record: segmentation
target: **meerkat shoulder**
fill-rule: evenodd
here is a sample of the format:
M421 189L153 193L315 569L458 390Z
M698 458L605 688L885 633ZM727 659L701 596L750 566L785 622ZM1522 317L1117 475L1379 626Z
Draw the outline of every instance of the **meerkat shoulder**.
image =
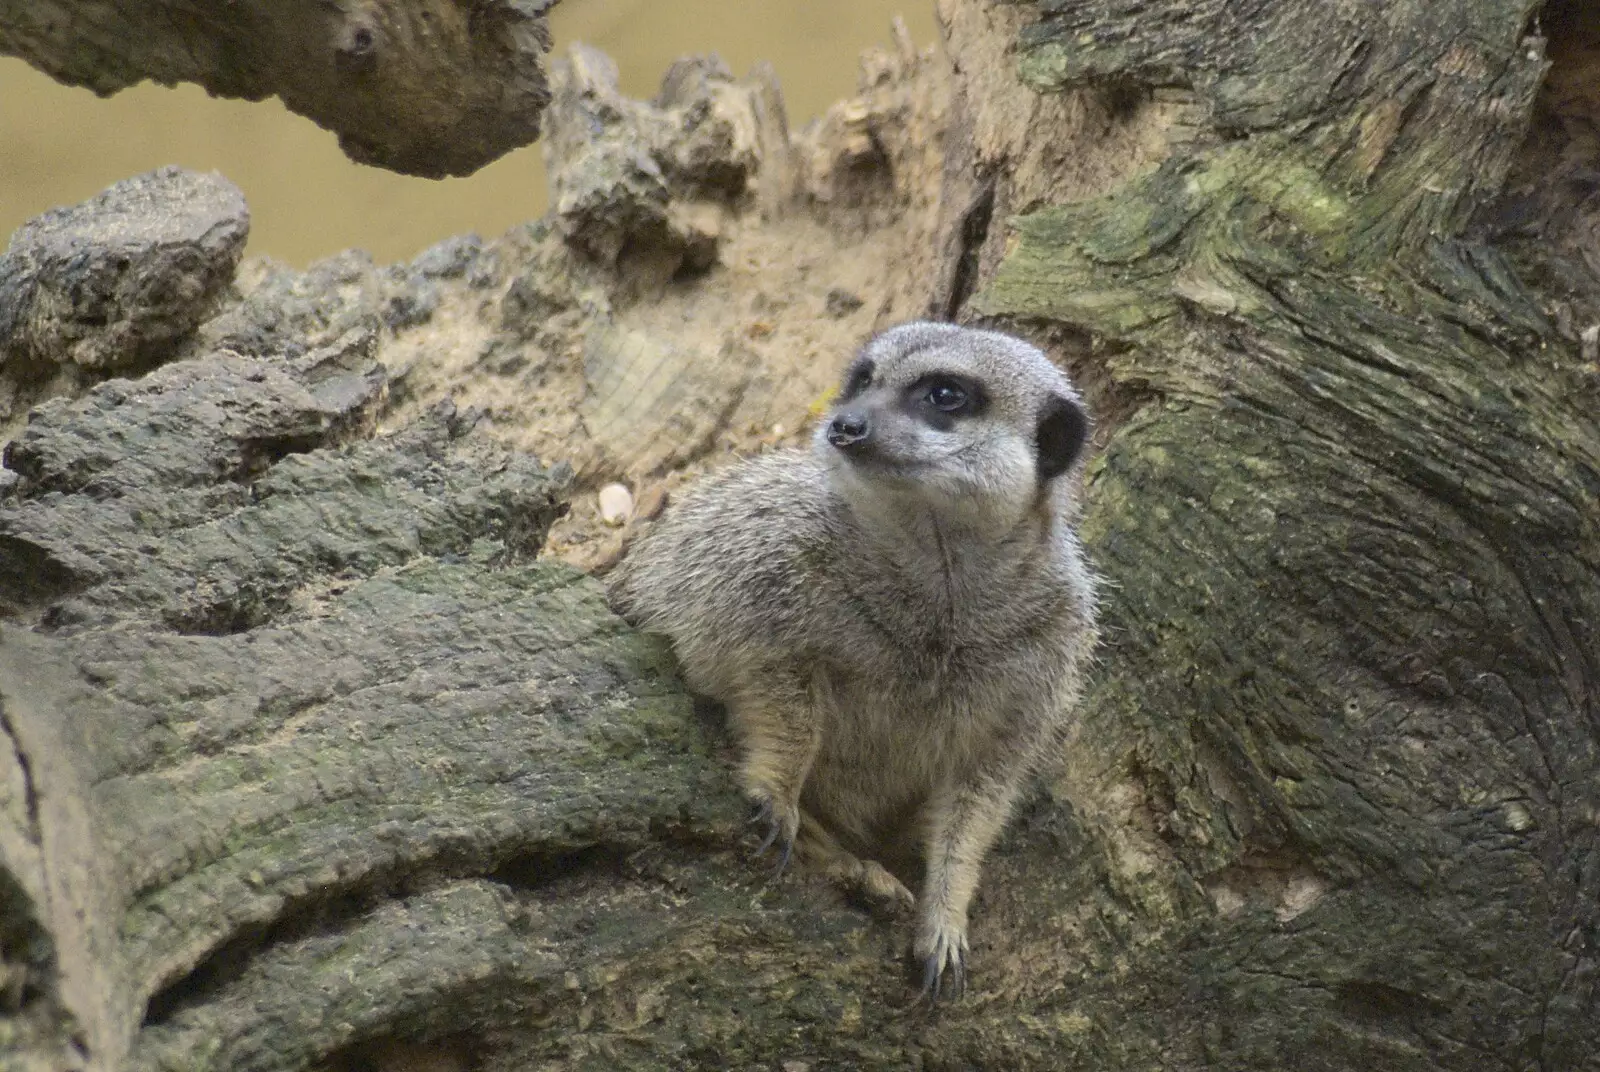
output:
M650 528L608 579L612 602L621 613L646 625L666 623L686 611L735 613L741 610L764 617L766 627L779 627L781 618L792 617L815 574L825 569L836 542L824 471L808 453L787 449L744 459L696 487Z

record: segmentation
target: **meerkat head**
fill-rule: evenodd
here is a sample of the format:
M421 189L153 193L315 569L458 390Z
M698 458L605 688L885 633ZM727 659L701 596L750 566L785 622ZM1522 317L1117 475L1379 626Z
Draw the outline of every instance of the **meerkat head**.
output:
M888 330L869 341L846 371L835 404L818 429L813 445L842 493L854 500L876 504L916 499L940 512L1009 525L1034 505L1080 460L1087 439L1088 419L1079 396L1066 376L1034 346L1007 335L939 323L913 322Z

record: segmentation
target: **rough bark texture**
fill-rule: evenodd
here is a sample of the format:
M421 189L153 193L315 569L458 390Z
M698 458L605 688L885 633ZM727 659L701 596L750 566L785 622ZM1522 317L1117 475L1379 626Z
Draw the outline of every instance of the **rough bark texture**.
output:
M1498 2L1363 5L1124 3L1048 2L1022 36L1021 74L1041 90L1130 94L1175 87L1195 102L1162 164L1088 201L1037 210L1013 222L1014 247L971 309L983 315L1057 322L1088 338L1117 387L1147 401L1122 424L1092 479L1090 540L1108 576L1106 672L1089 704L1068 793L1136 910L1128 1025L1145 1016L1160 1032L1127 1031L1106 1047L1109 1065L1141 1052L1169 1067L1593 1068L1600 1045L1600 692L1600 447L1595 366L1556 323L1600 321L1593 270L1568 251L1574 199L1563 183L1540 184L1532 224L1510 242L1500 192L1517 162L1537 153L1590 165L1594 146L1533 115L1551 36L1567 47L1597 23L1577 6ZM1592 128L1594 113L1567 108L1568 128Z
M88 203L43 214L20 229L0 258L0 362L46 362L63 353L78 365L94 369L137 367L168 351L197 327L232 280L248 234L249 216L241 192L224 178L171 168L119 183Z
M85 204L46 212L17 231L0 257L0 439L9 439L22 424L29 406L50 396L74 393L111 374L138 371L168 360L217 306L234 277L249 231L249 214L240 191L223 177L168 168L122 181Z
M769 76L735 79L711 60L676 66L653 103L623 101L604 58L580 51L554 69L552 218L488 243L463 237L390 269L349 254L300 273L255 264L155 372L42 404L8 449L0 489L0 1045L20 1068L592 1068L1571 1069L1600 1067L1600 507L1600 277L1596 273L1600 20L1576 3L1065 0L1013 5L945 2L949 69L899 43L865 61L861 94L798 135L788 132ZM611 478L665 490L718 455L789 439L865 331L932 308L1033 333L1076 371L1101 419L1086 533L1107 585L1103 667L1060 775L1032 798L989 865L974 921L972 994L962 1004L907 1011L906 921L874 919L804 874L773 888L745 858L715 721L698 719L664 652L606 613L595 584L556 559L603 566L626 539L595 521L591 492Z
M430 178L468 174L538 137L540 114L550 99L541 63L550 43L544 15L555 0L234 0L221 5L203 0L3 0L0 4L0 53L18 56L58 80L109 95L149 78L165 85L194 81L215 95L256 100L278 95L287 107L337 134L342 149L355 161Z

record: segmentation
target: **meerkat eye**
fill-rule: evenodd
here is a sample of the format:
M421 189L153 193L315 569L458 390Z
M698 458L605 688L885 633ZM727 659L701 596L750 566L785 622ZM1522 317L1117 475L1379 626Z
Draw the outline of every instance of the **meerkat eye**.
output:
M935 408L946 413L959 413L968 407L969 396L966 390L959 384L949 380L939 380L930 385L925 396L926 401Z

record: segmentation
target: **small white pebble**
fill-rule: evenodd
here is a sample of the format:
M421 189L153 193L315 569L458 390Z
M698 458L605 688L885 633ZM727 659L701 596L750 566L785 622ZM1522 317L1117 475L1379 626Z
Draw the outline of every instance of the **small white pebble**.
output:
M1535 820L1528 808L1520 802L1514 801L1503 805L1503 812L1506 827L1513 832L1522 833L1527 831L1535 826Z
M780 423L772 426L771 435L775 438L781 439L786 434L786 430L784 425Z
M626 523L632 516L634 505L632 496L628 488L621 484L613 483L601 488L598 495L601 518L607 525L620 526Z

